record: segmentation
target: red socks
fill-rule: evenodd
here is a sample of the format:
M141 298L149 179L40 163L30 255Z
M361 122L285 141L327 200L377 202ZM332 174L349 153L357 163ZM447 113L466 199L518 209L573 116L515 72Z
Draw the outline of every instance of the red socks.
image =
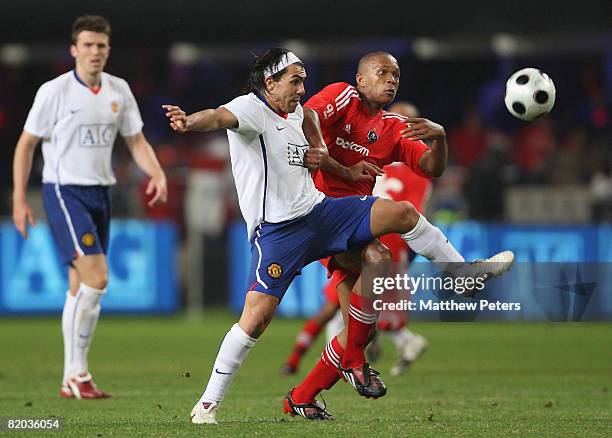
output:
M308 403L313 401L316 395L324 389L329 389L340 379L341 375L338 368L344 350L338 341L336 336L331 342L327 344L321 356L320 360L298 387L293 390L292 398L295 403Z
M341 375L338 369L339 364L344 368L352 368L360 366L365 362L364 348L369 338L370 331L375 329L378 315L373 308L372 299L362 297L351 291L350 299L347 346L344 350L336 337L326 345L320 360L298 387L293 390L293 399L295 403L308 403L313 401L316 395L324 389L329 389L338 381ZM296 347L296 352L302 335L306 332L308 324L300 335Z
M295 369L297 369L302 356L307 352L313 342L317 337L321 331L322 327L316 320L308 320L297 338L293 351L285 363Z
M377 319L377 313L373 308L372 299L363 297L351 291L350 296L348 331L346 350L342 357L341 364L343 368L352 368L361 366L366 361L364 351L367 342L369 338L370 331L376 323Z

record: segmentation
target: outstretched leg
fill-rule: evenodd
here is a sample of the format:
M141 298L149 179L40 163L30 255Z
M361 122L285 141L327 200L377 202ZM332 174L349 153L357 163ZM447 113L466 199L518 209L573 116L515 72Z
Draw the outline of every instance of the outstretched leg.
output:
M454 247L440 229L431 224L407 201L397 202L380 198L372 206L370 218L371 233L376 237L390 233L399 233L404 240L414 252L423 256L434 263L442 272L448 272L453 275L466 277L488 279L502 275L510 269L514 262L514 254L510 251L504 251L484 260L480 260L470 263L466 263L464 258ZM472 288L464 294L473 295L478 289Z

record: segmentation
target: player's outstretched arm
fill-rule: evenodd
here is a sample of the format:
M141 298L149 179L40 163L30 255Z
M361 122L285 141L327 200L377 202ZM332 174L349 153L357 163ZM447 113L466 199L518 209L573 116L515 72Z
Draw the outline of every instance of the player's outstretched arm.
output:
M154 151L142 132L124 138L134 160L140 169L147 174L150 178L146 191L146 195L152 195L151 200L147 203L150 207L158 205L167 201L167 183L165 174L161 166L158 161Z
M383 170L377 166L364 160L353 166L348 167L343 165L333 158L329 156L322 132L318 113L314 110L310 108L304 108L304 119L302 127L305 136L313 152L319 152L319 157L318 166L314 167L306 166L310 168L320 168L350 181L369 180L373 180L378 175L384 174Z
M34 152L40 138L33 135L23 130L15 149L13 168L13 219L15 226L21 235L27 239L28 235L27 224L35 226L35 217L27 201L26 193L28 181L31 170Z
M222 107L215 109L207 109L188 115L179 107L174 105L162 105L162 108L166 110L166 115L169 119L171 128L177 132L182 133L193 131L206 132L221 129L234 128L238 128L238 120L234 114L228 110Z
M408 127L401 131L402 137L412 140L431 140L431 147L421 157L419 164L422 171L427 175L431 177L440 177L446 168L448 153L448 149L445 129L440 125L430 120L423 118L407 118Z

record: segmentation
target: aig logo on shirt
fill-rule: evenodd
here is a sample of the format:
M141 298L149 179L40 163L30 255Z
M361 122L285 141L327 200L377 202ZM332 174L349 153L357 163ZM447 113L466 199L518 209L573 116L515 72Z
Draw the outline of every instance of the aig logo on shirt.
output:
M80 125L79 130L79 145L82 147L106 147L111 146L114 139L114 124L87 124L85 125Z

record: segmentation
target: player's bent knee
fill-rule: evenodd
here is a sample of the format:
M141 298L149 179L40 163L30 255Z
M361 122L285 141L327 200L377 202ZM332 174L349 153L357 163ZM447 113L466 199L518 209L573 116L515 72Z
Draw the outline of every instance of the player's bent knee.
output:
M416 225L419 219L420 215L416 209L410 202L406 201L395 202L395 207L390 214L393 214L402 232L407 232L413 229Z
M107 288L108 282L108 271L102 271L100 272L91 272L86 275L81 275L82 282L93 288L102 290Z
M240 326L245 333L251 337L257 339L265 330L272 319L279 301L277 297L254 291L248 291L244 308L239 323Z
M249 336L255 339L259 338L263 333L271 321L272 315L261 313L256 313L252 312L247 314L243 314L240 319L239 324L243 331Z
M109 280L108 272L105 268L104 270L100 270L100 271L95 273L94 280L96 284L92 286L95 287L99 289L104 289L107 287Z
M73 264L82 282L93 288L100 289L106 289L109 279L108 268L103 254L95 254L93 255L87 255L79 257L73 260Z

